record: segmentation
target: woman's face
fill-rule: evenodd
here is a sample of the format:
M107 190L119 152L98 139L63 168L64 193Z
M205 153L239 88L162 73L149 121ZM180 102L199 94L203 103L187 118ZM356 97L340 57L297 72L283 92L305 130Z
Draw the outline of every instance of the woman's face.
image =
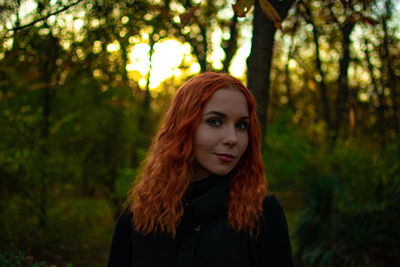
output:
M194 179L197 180L204 178L212 174L221 175L226 175L236 166L244 152L246 151L248 144L249 113L246 99L243 93L236 89L228 88L218 90L214 93L204 107L201 120L195 132L194 139L194 150L196 162L194 175Z

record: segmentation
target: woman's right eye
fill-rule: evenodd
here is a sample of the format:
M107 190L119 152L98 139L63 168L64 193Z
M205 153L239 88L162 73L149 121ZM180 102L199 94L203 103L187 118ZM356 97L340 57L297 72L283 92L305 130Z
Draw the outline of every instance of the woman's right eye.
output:
M222 125L222 121L220 119L216 118L211 118L207 119L207 122L210 126L217 127L221 125Z

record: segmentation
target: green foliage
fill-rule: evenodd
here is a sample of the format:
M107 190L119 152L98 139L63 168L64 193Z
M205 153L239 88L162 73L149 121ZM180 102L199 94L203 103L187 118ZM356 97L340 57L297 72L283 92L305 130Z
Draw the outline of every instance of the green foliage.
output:
M275 122L268 127L266 142L263 153L269 189L273 191L301 192L305 199L300 206L292 202L283 195L284 203L290 218L290 228L296 225L295 229L291 229L297 264L301 266L355 266L394 265L399 259L395 250L400 244L400 228L397 223L400 218L400 210L398 206L400 193L400 144L395 141L388 143L384 151L369 140L350 138L346 140L339 140L334 147L328 143L316 146L319 142L311 139L304 130L292 122L292 115L288 111L281 114ZM302 211L296 220L290 216L298 210ZM292 201L299 202L293 194ZM315 136L312 129L307 130Z
M330 154L322 153L316 158L317 167L314 177L310 177L305 194L304 209L298 220L297 231L298 261L304 266L368 266L393 265L400 259L395 249L399 247L400 229L398 222L400 218L400 209L398 205L400 198L400 169L399 162L400 148L399 144L393 144L384 155L374 154L370 149L362 148L354 144L338 144L335 150Z
M64 13L53 16L15 34L2 28L0 45L0 266L47 266L40 258L59 266L101 266L106 261L114 220L136 175L139 164L145 156L152 137L172 93L184 77L164 81L161 92L153 95L149 105L144 105L144 93L137 84L139 78L127 71L130 49L139 42L150 43L174 37L191 44L192 52L203 70L213 70L213 50L224 49L225 60L215 59L227 66L241 42L235 43L237 32L247 36L246 29L251 21L231 23L232 6L228 1L201 1L201 7L186 27L180 29L175 18L191 7L189 1L139 1L87 0ZM399 218L399 145L393 145L390 140L394 135L394 113L396 87L383 84L376 92L371 88L362 51L358 49L360 36L352 36L353 61L349 71L351 77L349 101L355 112L354 131L360 133L361 142L350 144L340 138L334 151L324 148L328 134L321 121L322 108L318 88L320 79L325 78L328 91L328 102L334 102L339 64L337 60L341 47L338 29L325 21L327 16L319 16L327 6L319 1L308 1L321 31L321 48L322 63L326 78L316 73L314 46L309 25L294 11L286 22L285 30L277 34L272 71L270 108L269 119L275 120L269 127L263 151L269 188L274 191L289 190L284 207L290 207L289 227L296 223L295 218L301 208L306 207L298 222L297 242L298 258L303 265L338 265L391 263L393 248L398 247L399 233L397 222ZM23 1L6 6L0 13L0 19L6 27L38 19L62 6L62 1ZM379 43L384 33L378 26L373 29L361 28L371 46L373 73L389 81L387 70ZM375 111L378 91L384 92L386 106L385 115L387 144L385 153L378 153L371 140L379 130ZM395 63L399 56L398 41L390 32L397 32L394 26L389 26L389 55ZM26 17L19 13L28 2L36 3L38 8ZM293 34L294 47L288 52L288 34ZM284 111L291 99L295 114ZM116 44L120 50L108 52L107 45ZM305 203L298 204L298 193L304 193ZM221 47L213 43L215 32L219 36ZM189 68L192 61L184 59L181 67ZM351 132L344 119L342 132ZM380 10L371 1L368 5L371 10ZM288 65L290 72L288 81L284 69ZM399 65L392 64L393 71L397 74ZM75 27L79 21L84 21L84 27ZM310 138L310 132L318 136Z
M35 262L32 256L28 256L26 255L21 251L5 251L7 252L2 252L0 255L0 266L19 267L24 267L28 266L33 267L45 267L50 266L45 261Z
M312 147L308 141L306 135L302 132L298 126L292 123L292 113L287 109L275 122L268 127L266 140L263 150L263 155L267 180L269 183L269 188L273 191L279 188L281 190L298 190L303 187L305 177L312 176L313 172L309 167L310 162L315 152L315 148Z
M37 261L44 259L51 265L62 266L69 262L77 266L102 266L106 260L111 238L114 222L113 212L109 204L103 199L69 197L65 196L52 197L54 204L49 207L48 214L48 223L44 229L35 223L36 218L27 209L23 209L19 199L15 197L9 200L9 205L3 209L1 214L2 234L0 245L0 251L23 251L27 258Z
M122 59L109 54L105 48L100 54L93 53L93 42L99 40L93 35L82 38L80 42L74 40L80 33L69 33L64 29L46 25L19 31L13 38L13 45L7 51L1 45L0 76L5 78L0 81L0 201L0 252L8 248L64 265L71 259L82 266L90 266L89 261L98 261L95 265L102 265L106 259L112 225L133 179L138 165L145 155L157 118L150 109L143 108L142 93L134 82L123 76L126 65ZM23 256L7 254L3 260L22 262ZM108 34L115 29L110 23L110 29L96 33L108 40ZM142 19L144 10L138 12L124 10L136 15ZM92 18L96 14L87 13L88 20L98 20L102 18ZM139 28L131 27L130 34L138 33ZM70 197L80 197L78 202L69 202ZM99 198L103 202L99 208L94 205ZM91 197L94 203L86 203L86 197ZM60 46L66 42L72 44L67 48ZM130 24L135 25L135 18L131 16ZM129 35L120 42L128 43ZM95 71L101 72L100 77L93 75ZM96 10L112 14L101 8ZM62 39L56 36L62 31ZM96 30L88 27L88 32ZM121 18L114 17L119 23ZM105 5L114 5L108 1Z

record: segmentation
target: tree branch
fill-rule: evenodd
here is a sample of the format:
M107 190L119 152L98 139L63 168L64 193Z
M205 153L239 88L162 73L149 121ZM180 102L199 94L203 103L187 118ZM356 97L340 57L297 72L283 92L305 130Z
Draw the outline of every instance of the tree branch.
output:
M341 23L338 20L332 9L333 5L332 1L328 1L328 9L332 17L332 18L336 24L340 27L342 27Z
M45 16L35 20L27 24L21 26L17 26L13 28L7 30L8 32L13 31L14 33L22 29L32 26L37 23L41 21L45 20L50 17L58 14L65 11L81 2L83 0L77 0L77 1L56 11Z
M226 45L222 47L225 53L225 59L223 63L223 71L228 72L229 67L232 59L237 49L237 40L238 32L237 28L238 18L236 14L234 14L230 27L230 37L228 41L223 41L223 46L224 44Z

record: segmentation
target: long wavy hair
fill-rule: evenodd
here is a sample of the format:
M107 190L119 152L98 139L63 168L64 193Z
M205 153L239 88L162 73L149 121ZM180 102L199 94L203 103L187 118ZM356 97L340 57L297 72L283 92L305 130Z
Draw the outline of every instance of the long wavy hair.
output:
M177 92L159 130L152 143L147 157L143 163L139 175L140 181L133 186L128 195L128 202L131 203L130 209L133 213L133 223L136 231L145 234L164 232L174 237L184 211L182 200L185 192L188 188L193 176L192 170L195 160L193 148L193 139L195 131L201 120L204 105L217 90L227 88L234 88L243 92L248 104L250 123L248 131L249 140L247 149L232 172L227 200L227 217L228 225L235 231L246 231L252 235L258 233L259 221L262 216L262 203L266 193L267 184L263 172L264 168L260 150L260 129L255 110L255 99L241 81L226 73L220 73L206 72L198 75L188 80Z

